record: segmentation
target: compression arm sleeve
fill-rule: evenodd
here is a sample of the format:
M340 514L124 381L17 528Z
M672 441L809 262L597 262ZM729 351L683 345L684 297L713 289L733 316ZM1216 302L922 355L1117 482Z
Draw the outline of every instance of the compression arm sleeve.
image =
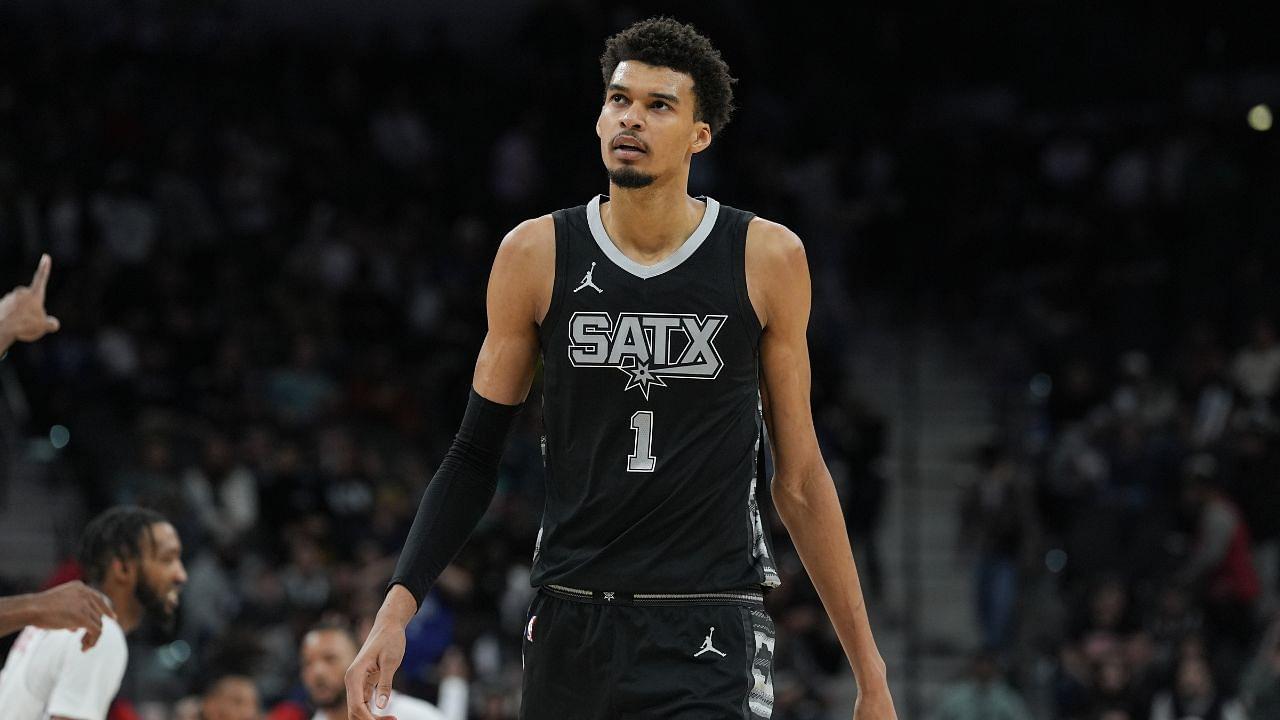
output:
M413 595L419 607L428 591L439 575L458 553L486 511L495 493L499 464L511 425L522 405L504 405L487 400L472 389L462 424L439 468L425 491L388 588L400 583Z

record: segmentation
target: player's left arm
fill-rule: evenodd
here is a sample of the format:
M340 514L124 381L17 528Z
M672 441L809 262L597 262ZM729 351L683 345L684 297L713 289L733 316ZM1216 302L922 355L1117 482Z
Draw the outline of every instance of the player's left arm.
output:
M785 227L757 218L749 225L746 252L748 290L763 327L760 348L764 413L773 452L775 473L772 480L772 498L834 626L854 672L859 691L854 720L884 720L896 718L888 688L885 665L874 640L842 512L832 478L821 455L815 431L810 400L811 377L807 341L811 286L805 250L798 237Z

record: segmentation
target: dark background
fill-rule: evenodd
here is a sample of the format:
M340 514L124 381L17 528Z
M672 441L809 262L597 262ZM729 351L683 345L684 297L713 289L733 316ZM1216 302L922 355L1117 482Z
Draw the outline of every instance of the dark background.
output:
M87 517L116 502L158 506L180 527L191 575L178 639L138 635L121 698L157 719L219 671L253 674L268 705L303 701L294 666L298 633L327 613L368 622L422 491L457 427L484 327L484 281L499 239L519 220L581 203L607 188L592 127L602 95L598 59L605 38L636 19L666 11L706 32L738 76L736 118L694 164L689 189L786 224L805 240L815 284L811 338L815 417L843 502L901 717L1162 718L1164 702L1279 718L1280 664L1274 645L1280 494L1275 396L1280 368L1274 328L1280 228L1277 132L1252 130L1245 117L1259 103L1280 109L1280 60L1265 3L1238 3L1230 10L1133 3L1006 2L924 9L874 1L840 9L769 3L598 5L583 2L373 3L100 2L0 4L0 281L26 283L41 251L55 258L48 303L64 329L0 363L5 464L0 469L0 578L14 592L75 574L66 560ZM441 652L457 646L471 665L473 718L514 718L528 567L541 500L536 387L503 464L498 499L416 625L403 689L432 699ZM769 600L779 626L776 718L848 718L851 678L810 585L775 518L786 586ZM1228 557L1196 558L1212 537L1208 517L1238 542ZM1257 584L1226 570L1244 553ZM1192 497L1182 490L1193 476L1215 489ZM950 574L963 583L955 596L932 579Z

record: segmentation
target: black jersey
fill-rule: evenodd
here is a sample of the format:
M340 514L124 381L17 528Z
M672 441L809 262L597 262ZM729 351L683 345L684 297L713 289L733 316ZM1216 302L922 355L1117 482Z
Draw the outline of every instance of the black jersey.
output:
M608 237L600 217L600 195L587 205L555 212L556 264L552 301L539 333L544 367L544 461L547 472L546 502L531 578L534 585L558 584L585 589L682 593L778 585L778 581L757 500L764 438L758 376L760 324L746 293L745 238L751 214L721 205L707 197L704 218L684 244L660 263L644 267L624 255Z

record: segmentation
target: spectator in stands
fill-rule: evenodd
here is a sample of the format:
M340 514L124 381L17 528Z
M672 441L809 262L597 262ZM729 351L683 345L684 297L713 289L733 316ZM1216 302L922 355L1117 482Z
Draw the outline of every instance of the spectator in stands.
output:
M1197 718L1201 720L1247 720L1240 702L1220 695L1206 658L1193 654L1186 654L1177 666L1173 686L1162 691L1156 695L1151 708L1150 720L1183 720L1187 718Z
M229 674L217 678L211 683L203 695L201 703L202 720L259 720L262 716L261 704L256 686L251 678L243 675Z
M986 652L979 652L973 659L968 678L955 684L944 693L936 711L931 717L935 720L1031 720L1033 717L1022 698L1005 680L999 670L995 657Z
M1277 339L1276 329L1269 318L1262 316L1254 320L1250 343L1241 349L1232 361L1231 374L1237 388L1248 401L1266 403L1270 402L1276 395L1277 385L1280 381L1280 343Z
M1262 639L1257 652L1241 684L1241 695L1243 703L1251 718L1261 719L1268 718L1280 718L1280 616L1277 616Z

